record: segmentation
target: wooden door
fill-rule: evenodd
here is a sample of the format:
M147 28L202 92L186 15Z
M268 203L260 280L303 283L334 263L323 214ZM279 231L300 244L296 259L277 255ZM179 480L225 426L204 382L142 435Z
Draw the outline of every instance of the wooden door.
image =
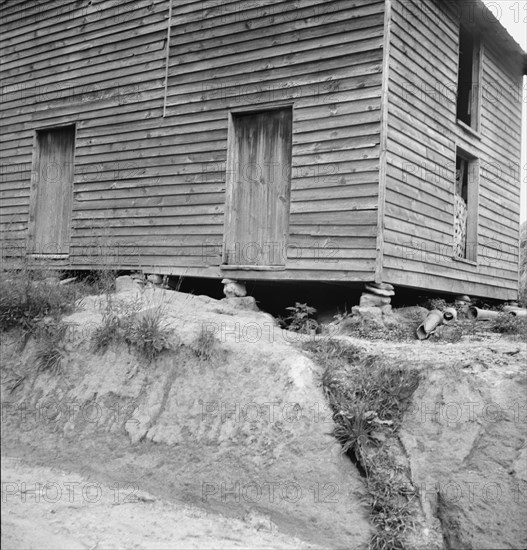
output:
M75 130L73 126L38 131L37 135L32 193L32 203L30 221L30 235L31 251L45 255L67 254L69 250L74 168L74 154Z
M240 266L281 266L285 265L289 219L292 135L292 112L290 108L251 113L233 114L230 139L227 172L227 194L224 254L224 264Z

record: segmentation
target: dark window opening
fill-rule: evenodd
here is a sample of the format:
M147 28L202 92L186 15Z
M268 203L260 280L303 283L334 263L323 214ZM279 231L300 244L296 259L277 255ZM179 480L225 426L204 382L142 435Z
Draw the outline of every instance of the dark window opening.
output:
M475 36L465 27L461 26L459 37L459 55L458 78L457 109L457 119L475 129L477 125L478 110L479 70L479 43Z
M458 150L456 157L456 171L454 201L454 257L460 259L464 259L477 262L478 232L478 164L477 159L465 155Z

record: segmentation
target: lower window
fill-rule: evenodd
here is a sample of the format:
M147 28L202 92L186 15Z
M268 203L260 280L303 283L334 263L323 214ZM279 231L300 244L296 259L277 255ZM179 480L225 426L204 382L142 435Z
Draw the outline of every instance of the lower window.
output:
M458 148L456 154L456 172L454 196L454 258L477 262L478 252L478 223L479 167L478 159Z

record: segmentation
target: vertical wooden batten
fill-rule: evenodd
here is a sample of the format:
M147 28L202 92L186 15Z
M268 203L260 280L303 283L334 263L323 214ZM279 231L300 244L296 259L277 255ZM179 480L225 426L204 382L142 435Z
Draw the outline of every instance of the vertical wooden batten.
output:
M169 8L167 26L166 48L165 57L165 69L164 90L163 113L163 118L166 117L168 87L169 66L170 54L171 26L172 28L172 0L169 0Z

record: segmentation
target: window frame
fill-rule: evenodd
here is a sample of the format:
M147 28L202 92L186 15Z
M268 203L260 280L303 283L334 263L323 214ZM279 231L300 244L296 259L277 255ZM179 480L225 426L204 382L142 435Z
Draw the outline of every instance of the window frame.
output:
M477 266L479 263L479 238L480 192L480 170L481 166L480 159L476 156L460 146L456 146L455 152L456 154L455 159L452 200L454 205L456 189L456 181L457 159L460 158L468 163L467 200L467 221L466 234L465 257L459 257L455 255L454 247L455 245L455 211L453 218L453 235L452 256L453 260Z
M28 257L33 259L62 260L70 258L73 207L74 189L75 178L76 156L77 133L78 127L76 122L69 122L62 124L45 126L34 129L33 134L32 170L31 174L30 191L28 226L26 249ZM36 234L36 216L39 191L38 187L40 175L40 135L46 132L66 129L71 129L73 134L72 179L70 189L71 194L67 199L69 202L69 236L66 242L62 243L64 252L56 253L44 253L35 251L37 235Z
M227 114L228 127L227 146L226 173L225 180L226 184L222 257L220 268L222 270L241 271L286 271L287 257L283 265L233 264L227 263L229 258L229 237L233 222L233 202L235 190L235 164L234 160L235 150L238 138L236 131L236 118L243 115L260 114L274 111L289 110L291 115L291 156L290 161L292 169L293 160L294 120L295 101L282 101L249 105L230 109ZM289 215L290 217L292 177L291 173L289 184L288 198L289 204ZM290 220L288 216L286 231L286 248L289 238L289 226Z
M457 86L455 110L456 123L466 131L480 138L481 120L482 88L482 72L483 44L480 35L461 23L459 24L458 46ZM469 92L469 105L471 110L470 121L470 125L458 117L459 97L460 83L461 81L459 72L461 56L461 35L462 31L470 33L473 41L471 86Z

